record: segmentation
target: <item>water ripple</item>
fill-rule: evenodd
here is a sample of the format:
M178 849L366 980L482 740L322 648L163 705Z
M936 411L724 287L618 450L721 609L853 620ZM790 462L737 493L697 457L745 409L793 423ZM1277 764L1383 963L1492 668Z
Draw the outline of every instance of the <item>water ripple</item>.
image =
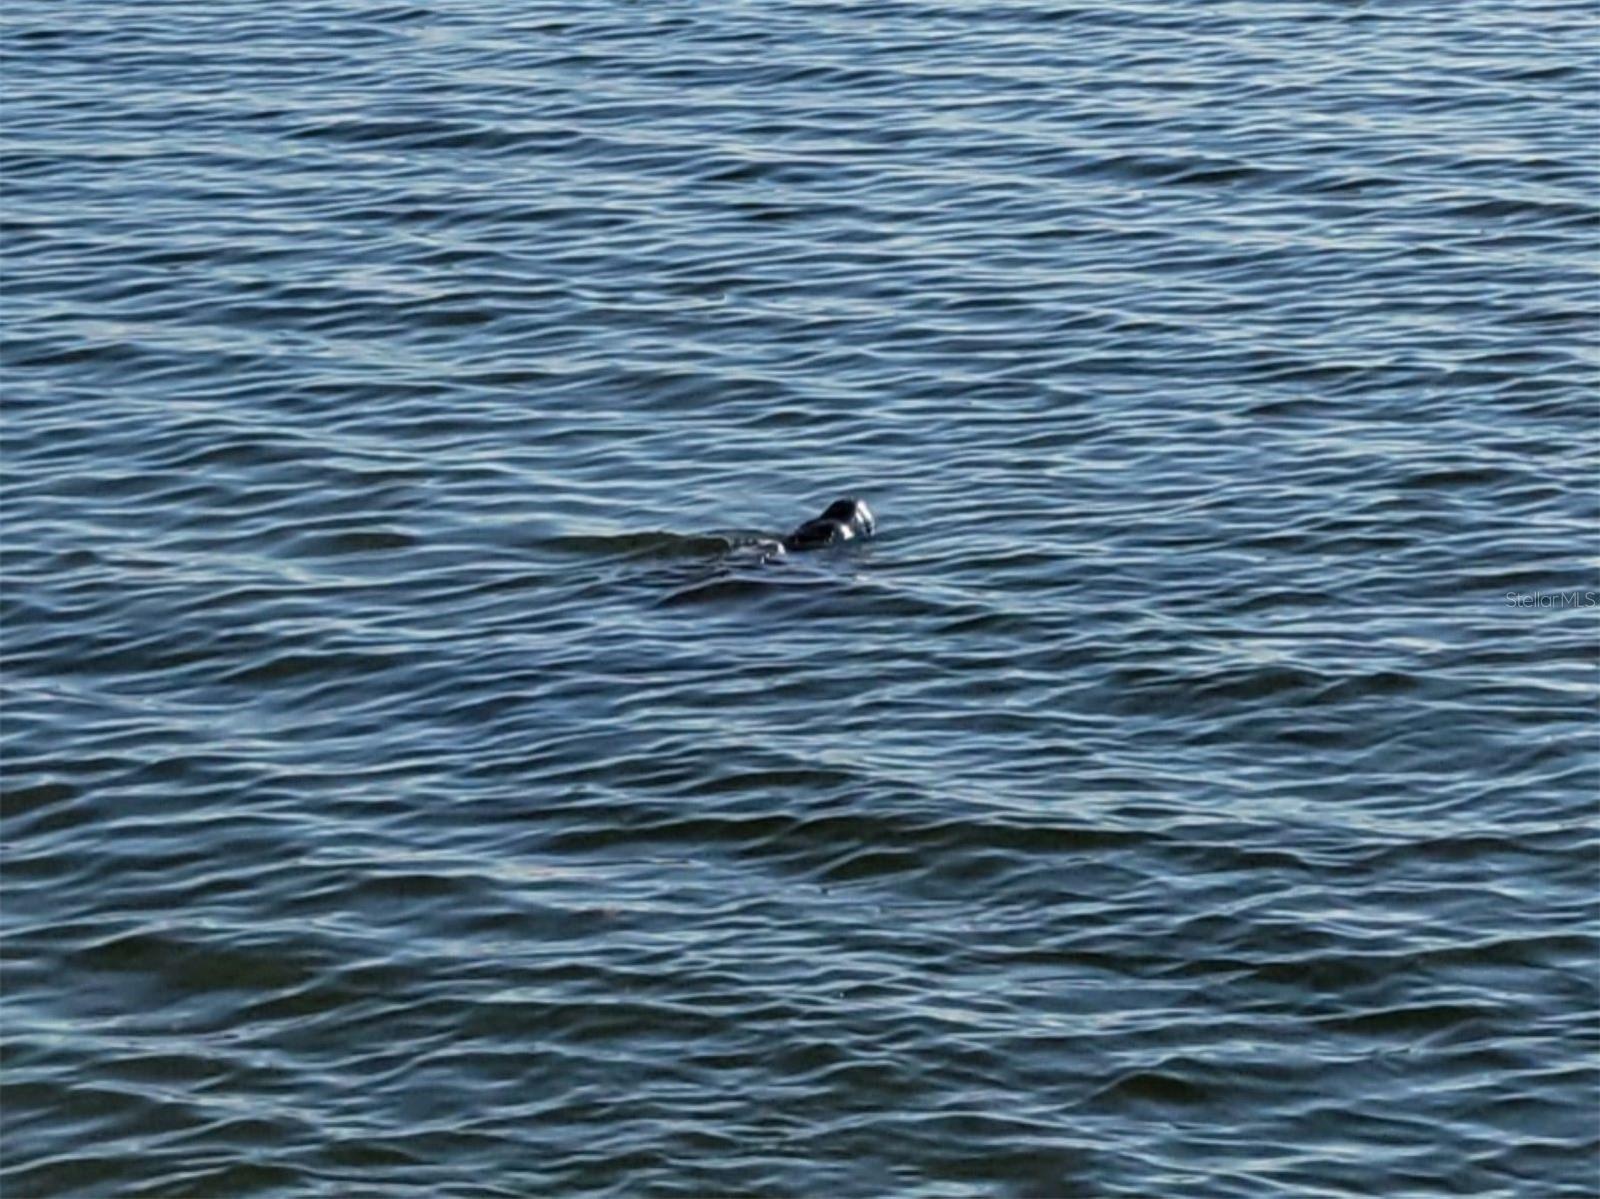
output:
M175 12L117 2L82 13L22 0L0 13L5 211L3 714L4 1192L27 1195L1145 1195L1592 1194L1595 1033L1595 325L1592 7L1567 3L1075 5L898 0L717 6L294 1ZM776 555L772 540L840 493L868 497L881 534L837 553Z

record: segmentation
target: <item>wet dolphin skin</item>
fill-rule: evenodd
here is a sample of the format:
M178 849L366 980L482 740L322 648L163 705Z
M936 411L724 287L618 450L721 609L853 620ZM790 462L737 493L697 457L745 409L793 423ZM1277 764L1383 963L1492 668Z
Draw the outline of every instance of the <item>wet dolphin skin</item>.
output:
M875 528L875 522L871 512L863 501L847 497L836 500L826 508L821 515L800 525L784 539L783 544L786 550L806 550L820 548L848 540L871 536Z

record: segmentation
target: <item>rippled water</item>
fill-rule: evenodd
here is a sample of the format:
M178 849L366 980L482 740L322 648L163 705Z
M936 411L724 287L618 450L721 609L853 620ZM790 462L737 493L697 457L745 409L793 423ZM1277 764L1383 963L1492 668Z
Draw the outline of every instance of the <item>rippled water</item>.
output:
M1595 8L1589 4L868 2L11 4L4 7L4 1192L6 1196L440 1195L1591 1196L1596 1184L1596 308ZM873 504L882 534L868 545L770 562L743 547L850 493Z

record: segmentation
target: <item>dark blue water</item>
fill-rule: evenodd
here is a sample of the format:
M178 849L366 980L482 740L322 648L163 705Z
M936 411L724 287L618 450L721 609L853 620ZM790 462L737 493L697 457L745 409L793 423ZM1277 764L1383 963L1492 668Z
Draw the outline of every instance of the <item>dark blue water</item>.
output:
M3 10L3 938L2 1193L29 1196L1584 1196L1597 1193L1598 541L1596 8L1584 2L854 3L10 3ZM769 562L749 547L849 493L868 499L882 528L870 544Z

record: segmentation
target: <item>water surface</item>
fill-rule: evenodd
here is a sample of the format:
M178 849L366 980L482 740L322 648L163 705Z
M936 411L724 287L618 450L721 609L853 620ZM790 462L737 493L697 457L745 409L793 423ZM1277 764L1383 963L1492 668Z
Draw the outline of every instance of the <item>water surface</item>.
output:
M4 855L4 1191L7 1196L1258 1196L1591 1196L1596 1142L1596 205L1595 10L1585 3L869 3L55 3L4 6ZM780 532L846 492L872 503L882 535L862 547L765 564L739 538Z

